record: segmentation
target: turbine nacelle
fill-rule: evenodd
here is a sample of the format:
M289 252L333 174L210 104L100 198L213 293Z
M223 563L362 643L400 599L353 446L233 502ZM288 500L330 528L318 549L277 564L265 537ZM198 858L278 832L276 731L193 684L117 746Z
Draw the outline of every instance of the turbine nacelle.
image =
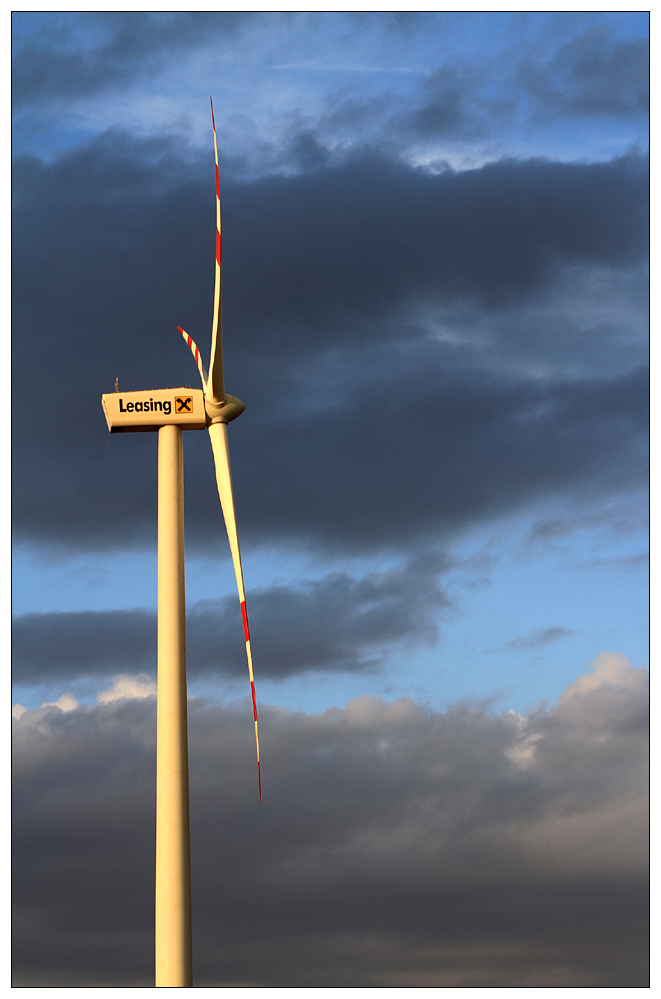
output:
M205 407L207 418L207 425L218 423L223 423L227 424L239 416L246 408L244 403L236 397L226 394L222 403L218 403L208 399L205 395Z

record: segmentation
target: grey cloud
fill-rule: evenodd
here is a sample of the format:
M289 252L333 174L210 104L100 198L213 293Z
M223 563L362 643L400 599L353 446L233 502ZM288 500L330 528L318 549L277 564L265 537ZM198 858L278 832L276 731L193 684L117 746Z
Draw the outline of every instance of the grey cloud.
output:
M475 376L451 379L431 367L423 374L357 391L334 412L290 413L272 419L247 416L232 434L234 479L242 536L257 542L288 538L295 543L315 542L353 550L397 549L415 539L447 536L461 526L513 510L542 497L616 495L646 483L645 439L647 423L647 372L642 370L625 377L600 381L524 384ZM154 544L156 454L153 439L112 438L106 443L99 425L99 441L85 449L90 456L81 471L74 471L82 456L77 454L69 482L60 455L42 453L34 467L34 486L24 492L17 480L15 527L82 546L127 543L133 538ZM224 543L207 437L187 442L187 534L190 544ZM84 504L75 493L77 480L84 488Z
M409 36L418 33L423 33L433 27L436 30L442 27L443 21L442 16L435 12L399 11L352 11L346 12L350 21L358 28L363 30L370 27L386 34L405 35Z
M620 538L629 536L634 532L647 529L649 525L647 502L634 512L631 507L616 501L586 513L574 511L560 516L547 517L536 522L532 525L525 543L548 545L565 538L577 529L596 528L605 529L611 536Z
M569 265L548 290L526 303L520 302L494 312L479 312L473 307L450 304L433 310L426 319L430 334L450 345L456 356L462 351L467 358L481 352L484 366L493 371L520 372L526 376L549 376L581 377L588 370L594 377L622 373L647 360L649 325L649 282L645 267L600 268L588 265Z
M563 626L553 626L551 627L538 629L526 636L519 636L507 643L503 648L515 651L525 651L530 649L541 648L561 639L573 636L576 632Z
M251 12L86 12L83 16L51 21L26 43L17 42L17 51L12 62L12 101L17 109L34 101L43 106L53 101L91 95L112 86L121 87L150 71L159 68L174 48L179 51L209 43L212 38L231 36L251 17ZM90 44L85 36L91 27L103 41L99 44Z
M512 50L500 50L493 61L468 62L451 49L437 68L423 76L415 91L404 96L392 89L367 97L339 93L330 98L326 112L318 118L319 133L334 137L346 135L345 127L352 127L352 138L368 136L385 147L401 145L402 137L415 140L441 138L452 141L498 140L504 128L520 126L534 129L543 121L579 116L612 116L645 122L649 106L649 40L643 37L626 40L617 37L604 25L595 25L571 37L562 31L560 43L551 32L539 48L529 36ZM436 18L433 29L440 32L442 21Z
M44 613L34 613L16 617L12 622L13 668L14 682L24 684L38 683L61 676L69 678L130 670L137 671L154 665L156 646L156 615L145 610L127 611Z
M603 164L502 163L462 174L432 176L371 155L339 167L317 169L309 175L224 185L226 371L249 408L231 430L241 527L248 539L295 540L355 548L396 547L417 535L441 534L560 490L581 496L595 489L619 490L645 474L636 439L645 426L645 370L589 380L580 371L569 380L485 372L480 343L456 351L430 339L428 327L409 320L413 308L461 306L462 329L469 329L471 308L481 335L489 337L489 316L498 317L496 338L503 338L502 311L553 293L560 271L572 264L618 273L641 264L647 248L645 164L634 158ZM213 190L163 142L138 146L110 134L49 167L26 157L17 162L13 281L14 389L41 399L40 407L25 405L14 427L15 528L20 536L83 546L153 544L156 458L151 437L108 438L98 402L117 374L124 389L194 381L195 371L174 328L180 322L197 338L209 325L212 285ZM205 435L187 435L187 512L193 545L219 517ZM43 406L49 413L47 441L43 433Z
M250 184L222 184L227 277L223 300L228 322L243 332L247 349L264 348L277 332L279 348L325 348L331 327L335 344L353 341L358 332L352 317L373 337L376 323L412 300L442 303L469 298L478 309L522 301L555 283L560 265L585 263L616 268L645 261L647 253L647 162L633 157L604 164L571 164L503 161L471 171L435 175L396 164L377 155L366 154L346 164L295 177L267 177ZM169 310L186 311L186 318L206 327L206 309L194 303L207 282L209 178L200 184L198 169L179 160L170 142L133 145L124 137L112 134L48 167L27 156L15 161L14 184L18 207L15 219L16 290L23 292L24 269L57 250L62 263L52 273L43 266L44 286L33 303L35 310L62 297L55 283L66 267L81 283L75 298L95 315L100 309L87 299L93 290L109 300L108 282L124 287L131 267L136 287L149 290L149 298L130 292L128 302L151 327ZM129 321L126 305L116 301L101 322L121 319L119 330ZM98 250L105 262L101 273L91 270L89 253Z
M518 73L519 81L527 88L539 107L552 114L585 116L590 115L647 116L649 109L649 40L645 38L627 40L615 39L605 26L593 26L559 47L548 60L522 59Z
M478 706L458 705L436 713L404 699L388 704L373 696L315 717L268 707L261 710L263 803L257 805L249 703L228 710L193 700L189 705L196 977L197 986L374 987L645 987L647 983L647 676L620 656L605 653L564 694L558 706L521 715L490 715ZM152 970L154 763L155 710L152 701L125 701L61 712L55 707L27 713L14 723L15 986L150 985Z
M511 98L487 98L484 93L485 76L481 69L443 65L426 77L421 88L415 109L401 112L393 117L389 125L390 129L409 131L425 137L479 138L493 133L504 120L511 119L515 111L515 101Z
M424 134L445 135L460 135L470 130L471 108L475 106L475 80L468 81L457 69L443 66L430 75L425 82L425 87L428 92L428 100L408 117L408 122L415 130Z
M578 563L578 567L587 569L598 568L612 568L616 570L626 570L649 566L649 552L645 551L629 555L615 556L611 558L599 558L591 559Z
M384 650L405 641L408 646L437 638L437 611L450 604L436 578L444 563L435 555L413 559L408 565L354 579L340 572L294 587L281 585L248 594L253 652L259 658L259 676L276 679L303 672L356 671L377 668ZM73 679L154 669L156 658L156 614L148 610L95 612L37 613L15 617L12 626L14 681L22 685L54 684L65 678ZM204 675L244 677L246 669L244 640L238 601L230 597L223 601L204 601L190 607L187 620L187 670L192 680Z
M297 169L305 172L312 171L332 165L332 157L330 152L322 143L312 129L296 131L286 152L284 157L289 165L294 165Z
M236 189L236 204L225 213L236 240L236 273L229 292L228 313L241 300L243 312L239 324L251 330L261 323L262 299L269 302L271 321L288 341L298 331L298 349L306 349L307 326L326 331L336 322L334 337L355 336L349 317L375 322L409 301L472 301L477 309L489 309L524 300L553 285L561 264L587 262L613 268L645 260L647 245L647 188L643 163L633 159L605 164L559 164L542 161L496 163L458 174L448 170L436 175L392 163L378 156L367 155L341 167L294 178L268 178Z
M644 371L614 381L516 384L485 378L450 378L430 367L424 375L363 389L341 407L342 421L323 412L309 415L304 425L265 424L250 431L262 462L250 462L240 489L243 517L267 537L287 533L293 538L312 537L359 548L398 547L417 538L430 539L545 496L609 494L645 482L645 461L641 449L647 421L645 398L648 377ZM268 492L259 495L264 483L269 483ZM335 468L334 456L340 457L340 468Z

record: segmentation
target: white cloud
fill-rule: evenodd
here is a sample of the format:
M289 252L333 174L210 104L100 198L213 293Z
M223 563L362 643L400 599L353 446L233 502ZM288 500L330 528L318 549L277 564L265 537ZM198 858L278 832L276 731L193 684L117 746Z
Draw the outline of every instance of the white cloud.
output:
M646 683L646 675L644 671L633 667L629 661L623 654L604 651L597 656L591 663L592 673L584 674L565 689L561 697L561 703L566 703L573 697L585 695L600 688L638 688L642 684Z
M643 987L646 973L647 854L647 674L620 655L603 652L555 705L523 713L492 714L485 705L460 703L438 712L405 697L390 703L372 695L316 715L260 706L263 799L257 803L251 706L247 700L229 708L199 699L189 704L192 827L198 985L305 987L549 987ZM17 935L16 984L31 985L39 968L42 984L71 985L83 974L85 983L148 985L152 974L153 835L156 714L150 681L139 677L118 677L98 705L67 714L57 711L29 712L14 728ZM134 899L133 922L125 924L126 898ZM99 885L106 904L99 914Z
M66 713L71 712L80 707L78 700L71 694L64 692L56 701L44 702L37 709L26 709L22 704L17 703L12 706L11 716L14 721L21 722L28 725L33 722L40 724L50 714L49 709L57 708L59 712Z
M41 706L41 708L55 707L59 708L62 712L68 712L74 710L80 706L76 698L71 693L63 693L55 702L44 702Z
M114 677L111 687L99 694L97 700L100 705L124 699L138 699L156 696L157 687L155 681L146 674L130 675L123 674Z

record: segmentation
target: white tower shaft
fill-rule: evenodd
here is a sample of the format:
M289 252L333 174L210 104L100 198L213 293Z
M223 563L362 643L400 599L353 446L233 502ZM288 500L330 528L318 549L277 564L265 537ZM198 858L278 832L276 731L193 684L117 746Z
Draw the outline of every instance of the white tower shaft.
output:
M185 609L182 430L180 426L166 425L159 429L158 476L158 656L157 735L156 854L155 946L155 987L192 987L191 885L185 627Z

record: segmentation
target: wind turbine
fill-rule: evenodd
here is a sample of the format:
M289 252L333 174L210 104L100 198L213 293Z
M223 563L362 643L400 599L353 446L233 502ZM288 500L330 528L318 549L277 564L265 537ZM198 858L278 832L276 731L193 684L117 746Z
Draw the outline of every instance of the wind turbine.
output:
M219 495L227 531L241 607L254 717L259 798L261 802L261 778L258 725L251 648L230 467L227 424L244 412L245 403L225 392L222 351L221 238L220 189L215 121L211 104L216 172L216 257L212 337L209 372L205 372L197 346L184 330L178 327L196 359L203 391L181 388L124 393L119 391L101 396L109 431L158 431L158 645L155 941L156 987L192 987L192 957L187 709L185 645L185 611L182 429L209 429Z

